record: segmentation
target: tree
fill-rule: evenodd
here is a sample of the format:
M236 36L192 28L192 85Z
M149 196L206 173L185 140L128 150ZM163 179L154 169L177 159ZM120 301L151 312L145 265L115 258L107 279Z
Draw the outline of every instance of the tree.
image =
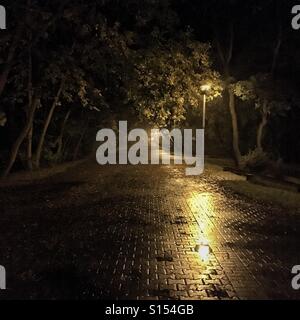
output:
M253 101L255 109L260 113L260 119L257 130L256 143L256 147L260 150L264 150L263 144L264 132L267 125L271 116L284 115L290 108L288 100L288 92L283 92L282 87L279 83L274 82L270 74L258 74L256 75L249 78L251 79L244 81L238 81L233 87L233 91L235 95L244 101Z
M6 177L10 172L14 164L20 147L24 140L28 134L29 131L32 126L35 113L37 108L38 108L40 101L40 93L38 89L35 90L38 92L36 92L31 105L29 106L29 110L27 118L25 125L18 136L13 145L11 149L9 159L6 167L3 172L2 177Z
M11 71L15 62L17 53L17 49L21 46L23 41L24 31L27 27L30 31L30 25L35 23L39 23L41 21L34 21L32 14L35 10L41 18L42 16L42 26L39 25L36 32L35 37L32 41L31 45L34 46L39 42L40 38L44 36L49 28L62 16L65 7L70 0L59 1L58 9L54 15L45 14L45 11L39 11L39 8L33 10L32 5L32 0L27 0L25 8L22 4L22 1L15 1L12 6L12 11L16 12L13 14L18 17L14 34L9 34L8 37L3 39L4 40L1 44L3 51L7 51L7 57L6 59L0 75L0 97L4 90L8 80ZM47 2L46 6L50 4ZM11 41L6 41L9 39Z
M112 27L108 26L107 21L99 10L106 2L96 0L88 6L77 0L74 5L66 7L68 1L64 1L51 16L52 5L48 1L42 4L28 1L26 9L30 13L25 20L28 28L23 32L18 44L22 44L27 50L14 55L13 60L9 66L9 72L10 78L5 78L5 84L9 84L7 94L3 100L14 106L19 105L24 107L16 112L23 117L25 112L25 121L22 121L22 127L12 146L9 160L3 174L7 176L16 160L23 142L27 138L26 160L28 168L32 168L32 158L33 140L38 140L34 158L36 167L40 166L46 136L55 112L62 101L69 105L79 105L87 110L99 110L103 105L107 106L103 93L111 84L107 77L113 73L117 74L115 67L99 78L99 69L115 58L114 62L117 66L121 56L125 56L126 42L126 37L119 36L117 24ZM44 120L40 136L36 134L38 130L33 133L37 107L42 107L42 110L49 110ZM39 93L33 104L35 91ZM24 70L24 62L28 67ZM10 113L15 116L15 112ZM39 124L40 119L36 119Z
M225 89L227 94L228 100L228 105L231 117L232 129L232 144L234 155L235 160L238 167L242 167L242 157L239 144L239 133L238 120L233 89L234 78L232 77L230 67L233 55L234 39L234 26L231 22L229 26L228 46L225 50L221 45L220 38L218 31L215 24L214 30L216 47L223 70L224 77L225 81Z
M212 99L221 95L222 89L222 85L217 72L212 69L212 64L210 58L210 46L190 39L188 34L184 34L180 40L173 40L165 41L158 38L156 46L139 52L135 55L135 72L134 81L130 83L128 88L129 96L129 101L134 103L136 109L141 117L156 125L174 127L185 119L185 114L189 108L198 108L203 98L203 94L200 89L202 82L210 82L212 88L207 99Z

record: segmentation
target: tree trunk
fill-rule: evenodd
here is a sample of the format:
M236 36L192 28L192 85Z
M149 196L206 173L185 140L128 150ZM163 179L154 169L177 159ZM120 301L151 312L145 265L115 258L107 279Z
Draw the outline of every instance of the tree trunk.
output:
M23 22L21 21L18 26L17 29L16 33L14 37L11 45L9 49L8 55L2 72L0 76L0 96L1 96L3 92L7 82L13 63L14 57L15 57L15 53L19 44L23 31Z
M272 63L271 68L271 74L273 77L275 76L276 68L277 67L280 50L282 46L283 38L282 11L282 5L281 1L277 1L276 4L276 13L277 19L276 23L278 26L278 30L276 43L274 47Z
M241 158L241 154L239 146L239 136L238 121L237 114L235 106L235 99L234 94L230 87L231 82L230 65L233 56L234 38L234 27L232 23L230 24L229 29L228 47L226 51L221 44L220 39L217 28L215 23L213 27L215 35L216 46L219 56L220 61L223 67L226 84L226 90L228 94L228 105L231 117L232 129L232 137L233 155L237 166L240 168L242 164Z
M33 169L32 156L32 147L33 127L33 121L31 127L29 130L27 138L26 160L28 170L32 171ZM32 104L33 91L32 88L32 54L31 47L29 48L28 59L28 105L31 106Z
M15 142L12 146L8 163L2 175L3 178L7 177L11 170L14 164L19 151L19 149L28 134L29 131L32 126L33 121L36 109L38 105L40 98L39 96L36 96L33 101L32 105L30 106L28 116L26 120L26 123Z
M272 64L271 68L271 72L272 76L274 76L276 69L278 59L280 50L282 43L282 30L280 29L276 45L274 49Z
M71 137L67 137L63 145L62 152L62 161L64 161L68 158L65 155L66 151L71 143L72 138Z
M40 167L40 161L43 149L45 139L47 131L53 116L55 110L59 101L61 94L62 93L65 81L64 77L61 81L59 88L55 97L52 105L47 116L39 141L36 153L35 162L35 167L38 168Z
M264 134L264 129L267 124L268 120L267 107L267 102L265 99L263 103L262 118L257 130L257 148L263 151L263 147L262 143Z
M265 116L263 116L263 118L258 127L257 134L257 148L263 151L262 141L263 139L263 132L265 127L267 123L267 120Z
M27 167L29 171L32 171L33 169L32 150L32 146L33 130L33 122L27 136L27 142L26 159Z
M86 132L87 128L86 126L84 130L83 130L81 135L75 148L73 156L73 161L77 160L78 158L78 156L81 144Z
M70 115L71 111L72 110L69 110L66 115L62 124L60 133L55 143L55 146L57 146L56 156L55 154L56 161L60 158L62 154L63 140L64 133L66 124Z
M240 169L242 162L242 158L239 146L239 135L238 122L236 110L235 105L235 99L233 91L229 88L228 87L229 103L229 108L231 116L232 124L232 143L234 155L235 157L236 164Z

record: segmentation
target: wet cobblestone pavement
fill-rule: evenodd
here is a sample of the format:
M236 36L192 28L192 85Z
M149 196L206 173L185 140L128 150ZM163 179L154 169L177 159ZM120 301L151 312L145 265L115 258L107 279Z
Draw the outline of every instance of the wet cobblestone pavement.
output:
M291 267L300 263L300 215L281 208L254 201L235 194L222 185L223 180L231 179L230 174L223 173L219 167L208 166L204 175L197 177L187 177L182 166L121 166L101 167L92 163L85 163L64 173L26 187L1 188L0 247L0 263L6 267L8 289L0 298L41 299L190 299L300 299L300 293L291 289Z

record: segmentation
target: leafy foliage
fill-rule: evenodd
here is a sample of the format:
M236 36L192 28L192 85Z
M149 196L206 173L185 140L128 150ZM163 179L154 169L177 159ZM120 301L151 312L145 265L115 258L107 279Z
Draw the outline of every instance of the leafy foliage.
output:
M210 45L192 41L186 33L180 43L170 40L166 42L158 41L157 45L153 48L144 50L136 55L135 60L135 70L134 83L129 83L129 100L133 103L141 117L147 118L147 120L160 126L173 126L185 119L185 114L189 108L198 108L203 98L203 94L200 87L203 82L210 82L212 89L208 94L208 99L211 100L220 96L222 91L222 86L219 74L213 70L210 55Z
M234 92L237 97L244 101L254 101L255 109L267 114L268 115L284 115L286 111L290 109L288 93L287 91L283 92L281 85L273 81L270 74L257 74L257 75L250 77L249 80L239 81L232 86Z
M261 149L259 148L255 148L257 149L252 150L246 155L242 157L242 163L243 167L250 170L251 171L255 171L255 172L263 170L268 164L270 159L269 160L269 155Z

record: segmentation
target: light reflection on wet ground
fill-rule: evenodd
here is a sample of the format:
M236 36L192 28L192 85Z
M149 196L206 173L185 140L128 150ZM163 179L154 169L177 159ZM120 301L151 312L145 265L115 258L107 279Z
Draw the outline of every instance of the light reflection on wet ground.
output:
M221 181L232 178L211 165L201 177L186 177L182 166L121 166L103 167L90 163L68 171L41 184L13 190L5 189L5 195L0 201L4 210L0 218L1 232L0 251L2 262L11 273L9 297L52 298L175 299L300 298L290 287L291 276L290 271L293 264L300 264L300 216L238 196L223 187Z

